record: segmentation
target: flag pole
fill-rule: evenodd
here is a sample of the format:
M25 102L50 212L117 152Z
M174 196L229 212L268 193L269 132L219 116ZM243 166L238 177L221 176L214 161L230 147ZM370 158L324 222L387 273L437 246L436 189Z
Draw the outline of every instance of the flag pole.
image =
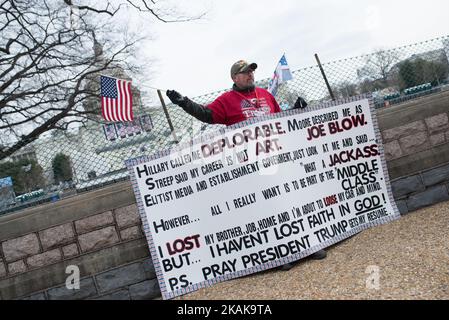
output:
M167 109L162 95L160 90L158 88L157 92L160 100L166 117L172 134L176 143L179 143L179 141L174 130L173 124L172 123Z

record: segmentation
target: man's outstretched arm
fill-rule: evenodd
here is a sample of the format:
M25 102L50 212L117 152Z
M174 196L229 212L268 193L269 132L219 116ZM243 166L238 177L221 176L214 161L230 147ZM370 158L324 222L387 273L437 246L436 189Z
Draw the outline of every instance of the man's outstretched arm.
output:
M204 106L194 102L187 97L182 95L178 92L174 90L167 90L166 93L167 97L171 100L171 102L181 107L185 111L197 119L203 122L211 124L213 123L212 111Z

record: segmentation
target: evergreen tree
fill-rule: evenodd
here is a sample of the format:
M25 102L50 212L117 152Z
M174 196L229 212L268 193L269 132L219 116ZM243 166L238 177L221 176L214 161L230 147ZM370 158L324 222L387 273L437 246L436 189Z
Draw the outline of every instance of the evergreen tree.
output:
M55 183L57 184L60 182L71 181L73 177L72 171L71 162L69 157L61 153L59 153L54 158L52 163L54 178Z

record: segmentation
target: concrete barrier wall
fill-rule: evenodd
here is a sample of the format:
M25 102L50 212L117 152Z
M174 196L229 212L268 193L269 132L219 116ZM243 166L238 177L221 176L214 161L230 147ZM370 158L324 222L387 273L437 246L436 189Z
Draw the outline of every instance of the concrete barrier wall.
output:
M152 299L160 296L159 288L130 183L124 182L109 187L0 217L0 299L134 299ZM449 199L449 92L444 92L377 111L394 195L401 213L405 214L425 206ZM80 289L74 290L67 289L66 282L74 274L70 266L78 266L80 273Z

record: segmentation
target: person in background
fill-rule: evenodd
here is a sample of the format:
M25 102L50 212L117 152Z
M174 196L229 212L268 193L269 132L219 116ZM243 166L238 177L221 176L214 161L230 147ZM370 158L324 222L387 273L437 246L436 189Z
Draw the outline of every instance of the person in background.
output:
M255 86L254 72L258 67L256 63L249 63L244 60L239 60L233 64L230 71L230 75L233 82L232 90L221 95L208 105L204 106L193 101L174 90L167 90L166 94L172 103L178 105L185 111L200 121L211 124L222 124L229 126L252 118L274 113L282 112L273 95L265 89ZM327 255L325 250L321 250L311 255L311 259L324 259ZM294 104L294 108L304 108L308 105L303 98L299 97ZM287 263L280 268L283 270L289 270L295 263Z

